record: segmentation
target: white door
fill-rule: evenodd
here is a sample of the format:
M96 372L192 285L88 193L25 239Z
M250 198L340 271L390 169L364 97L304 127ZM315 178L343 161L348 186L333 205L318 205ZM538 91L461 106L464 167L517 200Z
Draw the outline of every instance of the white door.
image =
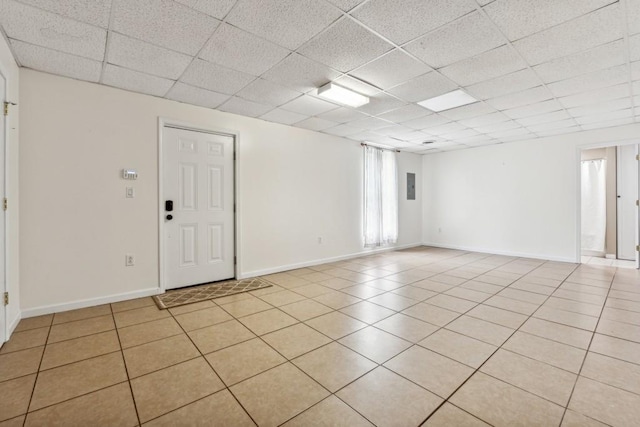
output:
M199 132L169 127L163 127L163 198L162 202L164 227L164 266L165 288L169 289L235 278L234 167L234 140L233 136Z
M635 249L637 237L638 217L635 204L638 197L638 164L636 160L637 149L637 145L625 145L618 147L617 156L617 221L618 239L617 258L625 260L636 260L636 251Z
M5 158L6 148L6 117L4 114L4 104L6 100L5 78L0 73L0 105L2 108L0 111L0 204L6 196L5 170L6 170ZM5 229L6 226L4 209L0 207L0 293L3 295L6 290L6 252ZM0 301L0 346L6 339L7 326L6 315L6 309L4 305L4 301Z

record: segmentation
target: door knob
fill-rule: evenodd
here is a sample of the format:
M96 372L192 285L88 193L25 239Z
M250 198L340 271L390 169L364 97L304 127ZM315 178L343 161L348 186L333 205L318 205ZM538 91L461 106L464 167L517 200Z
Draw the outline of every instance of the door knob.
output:
M171 220L173 219L173 216L169 214L169 215L166 216L166 219L170 221Z

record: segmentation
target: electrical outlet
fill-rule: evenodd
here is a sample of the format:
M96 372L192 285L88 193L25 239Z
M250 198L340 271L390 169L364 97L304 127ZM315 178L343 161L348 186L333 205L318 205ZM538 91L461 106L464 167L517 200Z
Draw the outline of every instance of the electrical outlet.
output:
M125 257L125 265L128 266L134 266L135 264L135 256L132 254L126 254Z

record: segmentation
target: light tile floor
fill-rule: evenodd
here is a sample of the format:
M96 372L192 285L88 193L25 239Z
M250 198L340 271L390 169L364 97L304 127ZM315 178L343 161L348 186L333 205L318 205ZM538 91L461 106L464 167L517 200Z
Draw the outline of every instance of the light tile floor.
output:
M640 275L637 270L594 265L569 264L423 247L371 256L266 276L275 286L252 292L160 311L150 297L23 320L0 352L0 425L127 426L255 425L434 426L490 425L559 426L637 425L640 415Z

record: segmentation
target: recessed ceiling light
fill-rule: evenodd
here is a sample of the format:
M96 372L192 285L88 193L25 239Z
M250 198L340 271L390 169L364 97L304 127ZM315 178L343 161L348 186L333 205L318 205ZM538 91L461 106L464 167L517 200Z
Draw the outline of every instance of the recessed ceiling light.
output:
M436 112L443 111L477 102L479 100L461 90L454 90L454 91L432 98L417 103L426 108Z
M334 83L328 83L317 90L318 96L338 103L356 108L369 103L369 99L368 97L352 91L343 87L339 86Z

